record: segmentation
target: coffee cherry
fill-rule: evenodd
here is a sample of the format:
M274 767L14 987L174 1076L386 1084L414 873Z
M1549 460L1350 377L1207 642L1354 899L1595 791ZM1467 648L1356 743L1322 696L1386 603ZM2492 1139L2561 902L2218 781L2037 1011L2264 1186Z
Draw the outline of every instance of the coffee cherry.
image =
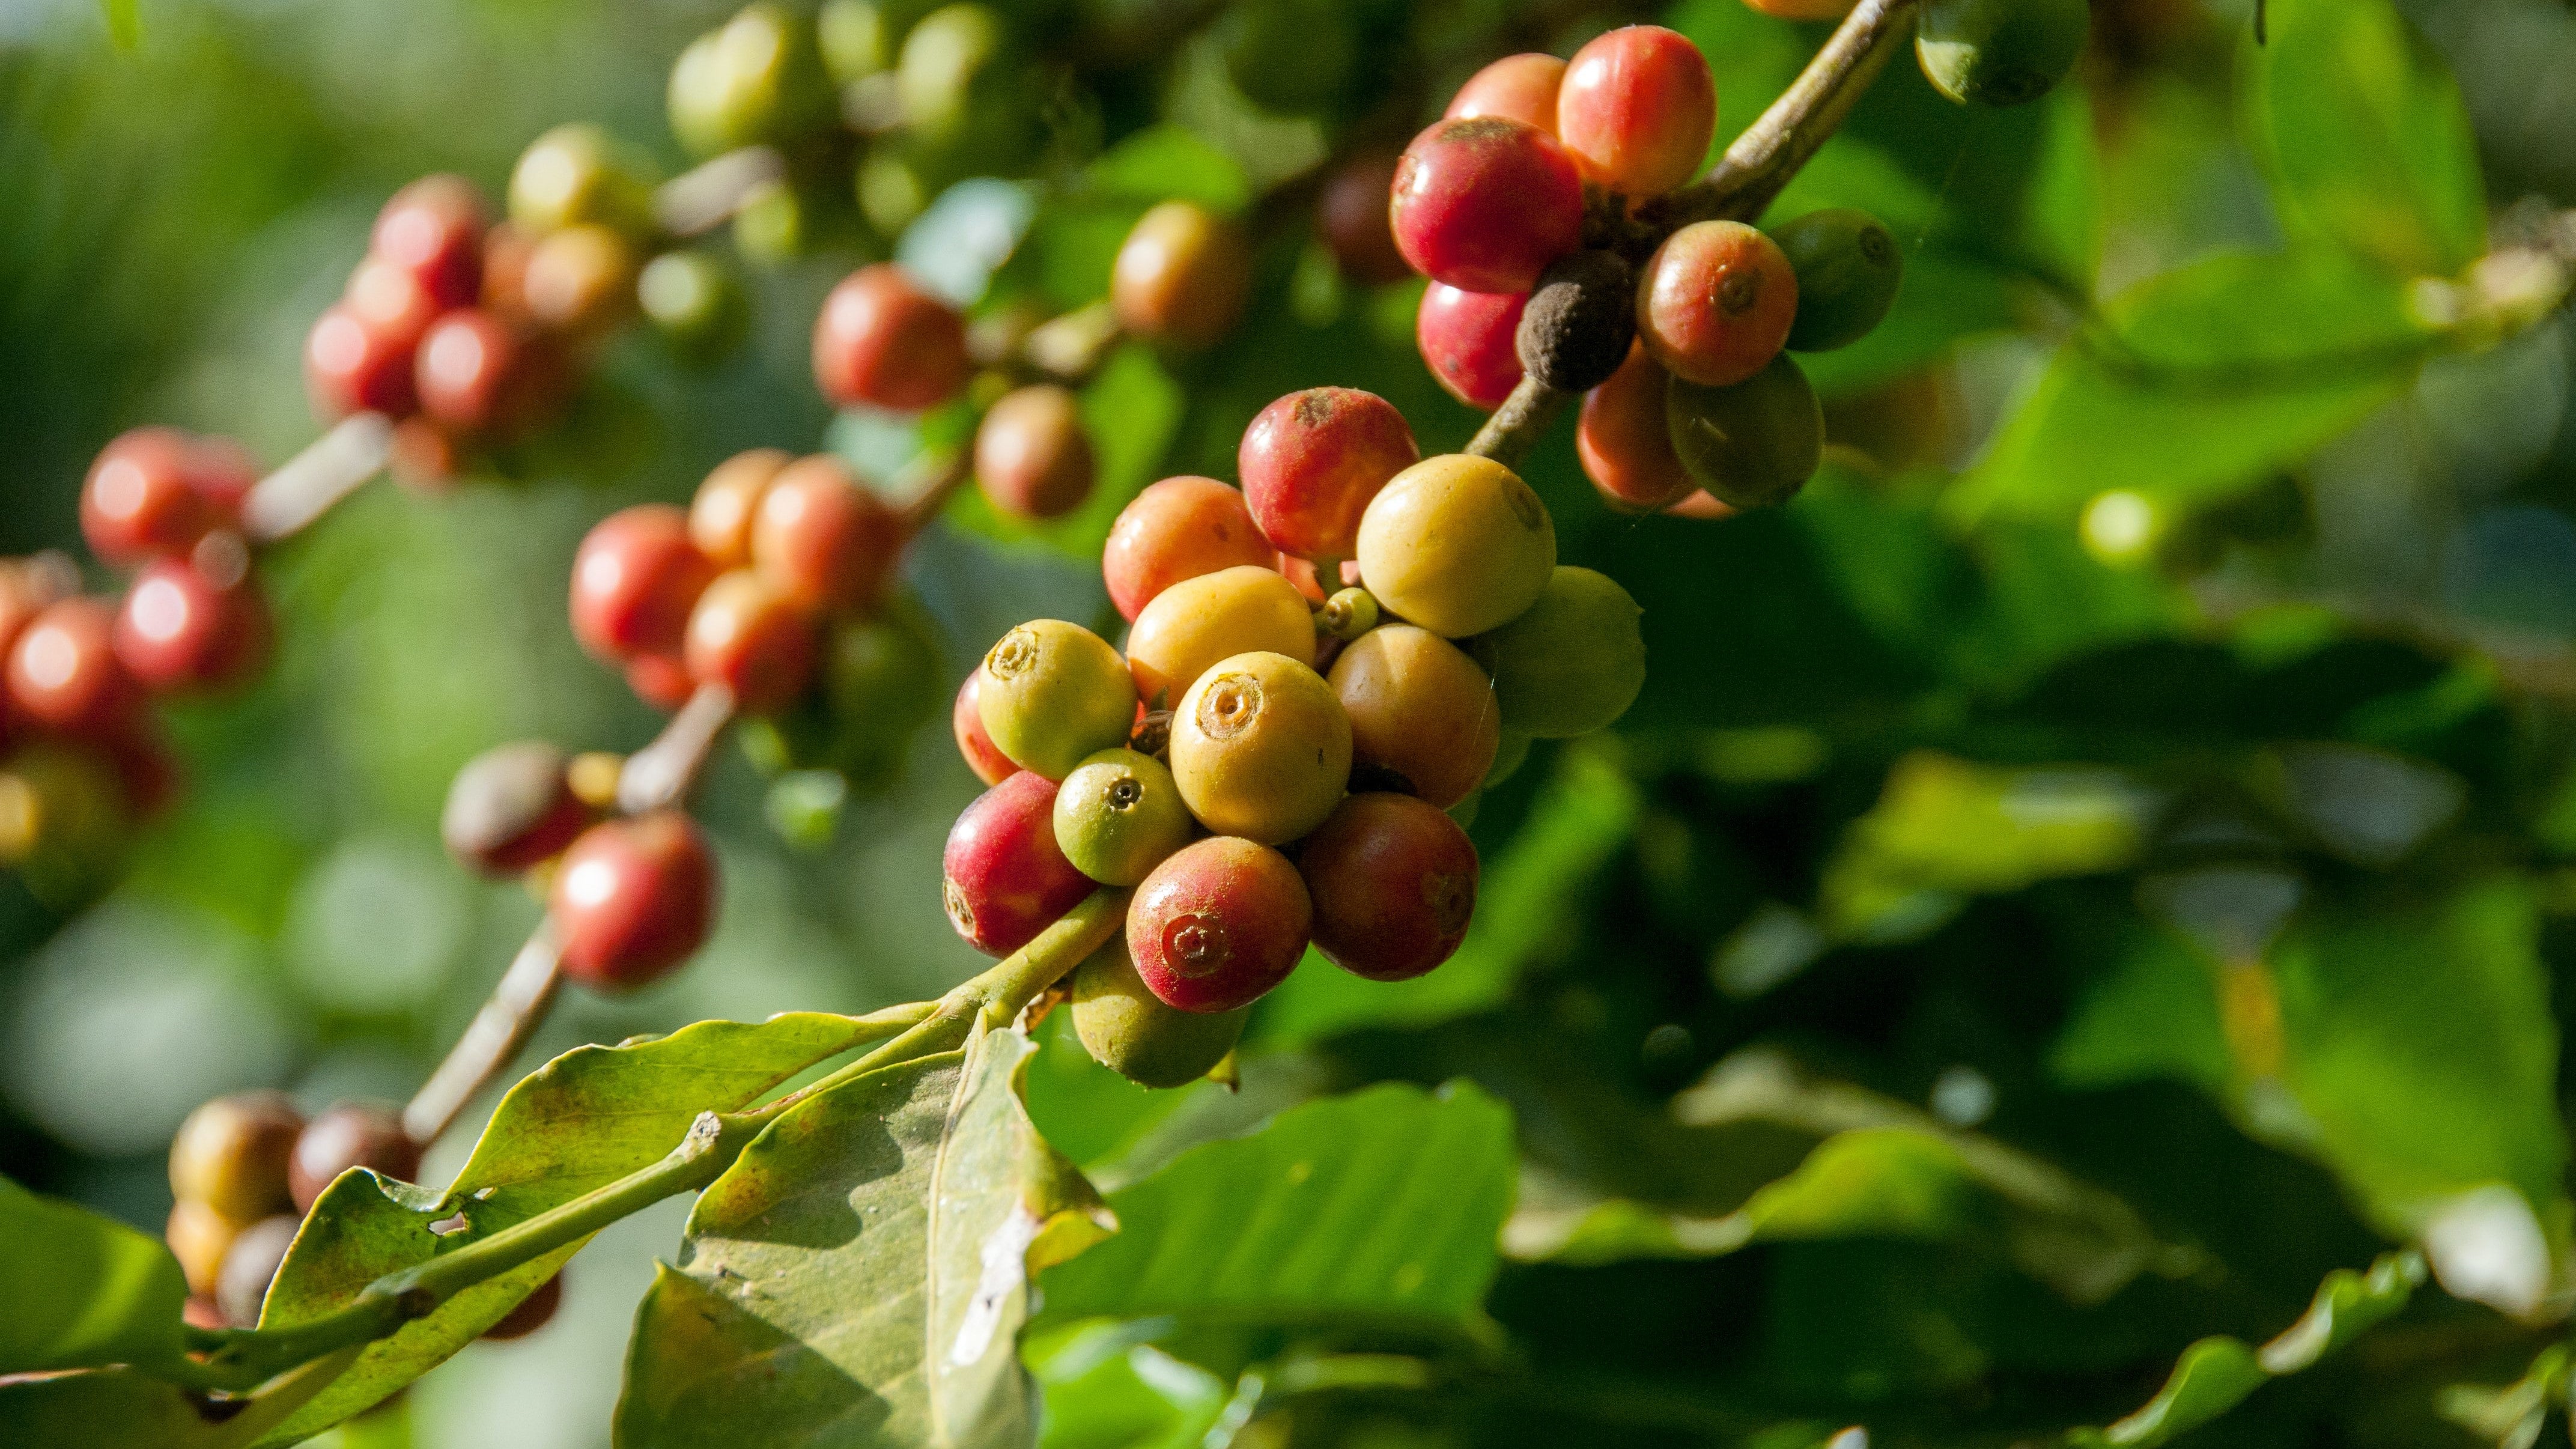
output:
M39 739L15 751L0 771L0 862L16 869L31 895L56 909L85 904L119 876L131 839L135 815L165 794L169 767L145 745L108 742L102 746Z
M1156 999L1177 1010L1207 1014L1231 1012L1249 1005L1283 981L1295 968L1307 945L1313 909L1295 867L1276 851L1242 838L1219 836L1194 843L1165 860L1138 889L1126 914L1125 941L1136 973Z
M6 680L9 703L16 713L41 725L70 734L113 735L130 727L142 702L141 690L114 651L116 607L104 598L73 597L46 606L20 632L7 657Z
M1569 392L1584 391L1607 380L1626 358L1635 330L1634 271L1614 252L1587 249L1560 259L1543 272L1515 330L1515 351L1521 367L1551 388Z
M1561 87L1568 70L1567 62L1546 53L1524 53L1504 57L1483 67L1458 90L1443 115L1447 119L1472 119L1480 117L1501 117L1525 123L1554 135Z
M636 307L636 279L639 265L634 249L622 233L594 222L562 228L542 238L530 252L521 281L521 293L530 318L543 329L577 340L599 337L626 320Z
M433 321L450 307L436 298L412 271L380 258L368 257L353 271L343 294L341 306L391 351L410 352Z
M1515 731L1541 738L1570 738L1602 728L1619 719L1641 690L1646 676L1645 649L1639 626L1640 610L1631 596L1613 579L1590 569L1560 565L1537 602L1521 616L1475 641L1474 656L1490 675L1503 718Z
M548 907L559 939L565 974L596 991L611 993L637 989L663 978L694 954L705 940L716 910L716 864L699 829L684 813L667 809L590 826L566 851L552 883Z
M289 1213L273 1215L248 1226L235 1235L222 1255L213 1297L226 1324L238 1328L256 1327L271 1283L285 1259L302 1224L301 1216Z
M1355 560L1346 559L1341 562L1337 576L1328 587L1312 562L1300 557L1284 554L1273 554L1273 566L1311 605L1320 606L1327 602L1331 593L1356 584L1358 578Z
M414 340L375 333L342 302L324 311L307 337L304 362L308 395L316 413L328 420L367 410L398 418L411 413L417 405Z
M597 125L570 122L545 132L520 155L507 186L509 220L534 239L575 224L596 223L636 236L652 228L652 194L648 162Z
M87 474L79 502L80 523L85 540L103 563L132 566L165 554L185 553L216 521L216 511L204 493L192 483L191 440L172 429L139 428L121 435L100 452Z
M1702 490L1695 489L1662 510L1670 516L1701 521L1715 521L1735 516L1740 510Z
M218 689L244 680L265 662L273 634L270 612L256 583L244 573L224 587L189 559L163 558L147 567L125 594L118 611L112 641L116 656L128 674L146 689L165 692Z
M1729 386L1759 373L1782 349L1798 309L1797 279L1780 247L1754 228L1732 221L1709 221L1680 228L1659 247L1640 278L1636 302L1638 333L1655 360L1676 376L1706 386Z
M505 1342L522 1338L545 1326L557 1314L563 1295L563 1274L559 1271L538 1285L507 1314L481 1335L484 1341Z
M938 708L942 667L935 625L916 599L904 594L872 613L833 620L823 632L817 685L803 706L773 721L763 721L778 748L764 752L748 735L744 741L763 769L824 769L837 773L845 790L875 791L890 785L900 772L914 733Z
M1297 839L1319 824L1344 793L1352 763L1352 728L1331 687L1305 663L1283 655L1256 651L1222 661L1194 683L1173 711L1169 752L1172 772L1192 815L1212 830L1268 845Z
M1094 1060L1143 1087L1165 1089L1185 1086L1206 1076L1239 1043L1249 1016L1249 1007L1212 1014L1174 1010L1146 988L1131 958L1122 932L1084 961L1072 978L1071 1018L1078 1038Z
M811 24L764 0L754 0L719 29L699 38L684 50L671 74L667 98L672 130L686 151L703 158L749 145L791 143L832 122L833 95Z
M1580 246L1583 214L1581 185L1572 160L1548 133L1521 122L1490 116L1471 120L1438 122L1417 137L1400 160L1391 201L1390 220L1400 249L1413 268L1439 282L1471 291L1508 294L1529 291L1548 262Z
M471 307L443 315L422 338L413 369L420 410L437 422L465 432L507 434L543 415L554 403L563 380L557 358L491 314Z
M1369 153L1354 157L1334 170L1318 200L1318 230L1344 277L1361 286L1381 286L1405 279L1412 271L1394 241L1388 206L1398 157L1390 153Z
M26 559L0 559L0 655L4 655L27 625L43 610L78 588L80 582L77 568L62 554L50 553Z
M440 311L471 304L478 297L482 268L482 243L486 220L483 199L470 182L451 174L425 176L401 188L389 199L374 223L370 244L372 257L400 269L415 281Z
M1534 743L1533 736L1508 728L1504 728L1495 760L1479 789L1491 789L1507 781L1526 763Z
M1138 693L1150 708L1170 708L1210 667L1233 655L1257 651L1281 654L1303 662L1313 659L1314 633L1311 610L1293 584L1274 570L1244 565L1181 581L1156 596L1139 614L1127 640L1127 659Z
M503 220L489 228L484 236L483 273L478 306L512 326L534 325L524 297L524 274L539 238L534 234Z
M631 691L645 704L662 711L677 711L693 694L697 685L683 656L678 654L647 654L625 661L624 674Z
M1657 196L1691 181L1706 156L1716 128L1717 99L1707 59L1687 37L1658 25L1633 25L1609 31L1581 47L1569 63L1558 95L1555 131L1586 181L1636 199Z
M180 1127L171 1147L169 1170L172 1192L179 1201L201 1204L240 1225L253 1222L290 1206L289 1160L304 1121L283 1093L251 1090L216 1098L195 1109Z
M961 756L980 780L988 786L997 784L1017 771L1017 767L1000 751L984 728L981 716L980 697L983 675L980 663L976 670L970 672L959 690L952 708L952 730Z
M812 455L785 465L762 491L749 542L753 566L764 582L797 607L813 611L845 611L868 608L886 595L903 546L903 523L894 509L861 483L847 465L831 455Z
M1094 884L1067 860L1057 842L1052 816L1058 785L1035 772L1021 771L1005 778L968 806L953 825L943 853L943 899L951 924L970 945L995 958L1012 954L1094 890Z
M1265 407L1243 433L1238 459L1246 503L1262 534L1281 551L1313 559L1348 556L1354 549L1359 520L1370 499L1395 475L1420 460L1420 451L1402 415L1381 397L1354 388L1324 387L1288 394Z
M1954 101L1998 107L2016 106L2039 99L2069 74L2085 46L2090 10L2084 0L1928 0L1920 19L1916 43L1919 64L1933 86Z
M744 341L751 324L750 304L734 267L705 250L674 250L648 261L636 278L636 300L645 317L684 361L700 364L712 362L734 351Z
M178 1261L191 1294L212 1301L220 1285L223 1260L243 1227L205 1203L182 1197L174 1203L165 1228L165 1241Z
M749 715L773 714L789 705L803 692L811 678L816 643L814 619L754 570L733 570L715 577L690 611L682 652L691 677L701 684L722 684L733 693L739 711Z
M1159 480L1143 489L1117 516L1103 549L1103 575L1111 600L1122 616L1133 623L1154 598L1176 583L1237 566L1268 567L1274 552L1253 521L1243 493L1213 478L1186 475Z
M1195 826L1169 769L1153 757L1121 747L1092 754L1065 778L1054 800L1053 819L1057 840L1067 859L1087 876L1106 885L1133 886L1194 836Z
M404 1132L399 1109L387 1104L355 1101L338 1103L313 1118L298 1137L290 1164L290 1185L298 1213L309 1212L321 1193L342 1174L354 1168L366 1168L388 1178L409 1183L418 1175L423 1147Z
M1086 628L1062 621L1041 619L1014 628L985 655L979 692L979 713L991 741L1019 767L1052 780L1061 780L1087 757L1126 742L1133 726L1138 705L1135 683L1116 650Z
M1328 679L1351 724L1354 766L1392 776L1408 791L1442 810L1461 801L1480 786L1496 754L1502 715L1485 672L1458 647L1419 627L1397 624L1369 630L1344 649L1334 663Z
M566 849L591 823L593 811L572 791L567 775L568 761L561 750L541 741L519 741L496 746L471 759L453 779L441 815L441 837L450 855L469 868L496 879L514 876Z
M1097 472L1090 440L1081 421L1077 400L1069 390L1056 384L1036 384L1015 389L995 402L981 421L974 442L974 472L985 497L1003 514L1024 519L1052 519L1073 511L1089 497Z
M1892 305L1902 278L1903 253L1887 229L1867 213L1845 207L1808 213L1771 233L1797 277L1797 307L1786 345L1793 351L1830 351L1859 340L1878 325Z
M1138 220L1115 256L1111 285L1111 307L1120 326L1137 337L1186 349L1211 347L1233 329L1248 298L1252 277L1251 247L1235 225L1191 201L1170 200L1152 207Z
M915 23L905 37L897 60L896 89L905 123L935 145L965 140L977 121L1000 121L991 108L1016 71L1008 26L993 8L973 2L942 6Z
M1578 419L1575 448L1584 471L1607 504L1621 512L1652 512L1694 489L1673 449L1666 421L1667 374L1638 343L1616 373L1585 396Z
M1471 292L1433 282L1425 290L1417 313L1416 336L1419 351L1432 374L1445 390L1469 406L1490 412L1507 399L1524 375L1515 340L1529 299L1527 293L1508 294Z
M903 30L911 19L911 6L881 3L877 0L826 0L816 13L817 44L828 73L835 83L844 86L887 72L896 64Z
M1313 944L1335 965L1370 980L1399 981L1421 976L1448 960L1464 939L1474 912L1479 874L1478 857L1465 831L1449 816L1423 800L1395 794L1366 793L1349 796L1301 848L1298 866L1314 905Z
M571 572L570 615L574 634L585 649L604 662L619 663L647 654L669 654L679 651L693 608L718 571L691 540L687 516L669 504L642 504L619 510L593 527L578 548Z
M241 507L263 474L256 457L240 441L217 435L183 436L186 480L207 503L217 526L237 527Z
M1556 542L1552 522L1537 496L1515 473L1490 460L1465 454L1428 458L1391 481L1366 510L1359 535L1357 554L1365 586L1395 615L1452 639L1481 633L1515 617L1537 598L1555 564Z
M1349 8L1335 0L1235 0L1216 27L1228 75L1243 94L1265 110L1292 114L1321 110L1347 90L1359 60L1360 37Z
M1671 444L1693 481L1720 501L1739 509L1786 501L1798 491L1821 463L1823 426L1821 406L1803 371L1784 353L1753 378L1730 388L1701 387L1677 376L1668 382L1667 420Z
M735 455L711 470L694 495L687 516L687 533L702 554L719 569L739 568L751 564L754 524L762 498L775 478L793 459L785 450L758 447Z
M818 385L828 400L843 405L865 404L900 412L917 412L948 401L964 389L970 370L963 321L954 308L917 287L900 267L881 262L853 272L833 288L818 316L813 337L813 362Z
M1381 621L1381 612L1373 595L1361 588L1343 588L1332 594L1316 612L1316 622L1320 631L1337 640L1347 643L1378 627Z

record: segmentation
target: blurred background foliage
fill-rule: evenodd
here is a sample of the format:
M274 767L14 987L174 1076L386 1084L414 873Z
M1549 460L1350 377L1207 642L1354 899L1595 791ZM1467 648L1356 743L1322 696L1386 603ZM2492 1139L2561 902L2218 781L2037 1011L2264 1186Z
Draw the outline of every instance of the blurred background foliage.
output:
M2189 1444L2526 1444L2565 1369L2542 1353L2575 1290L2560 1044L2576 887L2576 440L2565 310L2455 346L2397 306L2414 273L2457 273L2456 235L2284 211L2246 121L2246 0L2098 0L2082 83L2017 112L1951 110L1900 62L1780 206L1866 205L1908 241L1908 287L1886 328L1816 367L1838 451L1793 507L1713 524L1612 516L1590 496L1562 427L1529 464L1571 561L1609 571L1645 605L1651 679L1615 734L1548 746L1479 805L1486 898L1460 959L1396 989L1311 967L1260 1008L1243 1088L1144 1096L1090 1065L1053 1024L1030 1081L1040 1126L1107 1187L1183 1191L1151 1169L1304 1100L1382 1082L1475 1082L1453 1106L1518 1138L1517 1190L1487 1311L1509 1355L1420 1384L1313 1372L1268 1427L1316 1444L1813 1442L1860 1421L1883 1443L1998 1443L2135 1409L2195 1339L2277 1333L2330 1272L2416 1242L2442 1284L2348 1356L2266 1388L2302 1358L2197 1350L2187 1394L2252 1393ZM548 447L441 497L376 486L273 558L280 665L253 694L175 717L192 784L105 899L73 915L0 884L0 1172L154 1229L168 1205L161 1150L185 1111L220 1090L274 1084L307 1102L406 1094L469 1015L538 911L522 890L473 884L438 853L434 815L456 765L509 737L632 749L656 720L575 649L563 619L566 566L587 524L628 501L677 498L735 449L830 443L885 477L918 440L893 419L829 415L807 377L806 327L849 250L760 271L754 345L702 373L629 336ZM272 463L312 436L294 359L388 192L433 168L498 186L522 144L555 121L592 118L680 163L661 113L668 64L727 0L153 0L124 53L89 0L0 6L0 550L74 546L77 480L108 436L148 420L240 435ZM1241 425L1280 392L1331 382L1383 392L1437 451L1473 430L1412 353L1413 287L1354 292L1295 227L1267 244L1252 321L1211 356L1122 353L1086 390L1103 495L1074 519L1030 532L962 502L911 564L956 675L1020 618L1104 616L1095 550L1120 501L1156 475L1231 471ZM695 967L636 998L569 998L528 1058L706 1017L867 1008L939 992L974 966L938 910L938 842L975 783L934 723L882 791L858 793L821 846L782 842L755 771L728 751L700 801L724 855L724 924ZM1060 125L1037 189L970 182L895 245L929 267L999 233L997 294L1088 302L1131 218L1168 194L1235 210L1321 153L1330 128L1260 113L1194 39ZM573 1266L563 1320L527 1344L476 1347L410 1396L417 1443L541 1448L605 1443L629 1312L678 1221L669 1205L608 1233ZM2576 12L2559 0L2409 0L2402 6L2457 74L2498 235L2576 199ZM1032 1348L1064 1446L1194 1442L1283 1341L1248 1328L1098 1336L1073 1317L1139 1311L1102 1267L1074 1267ZM1708 50L1728 133L1789 79L1819 37L1720 0L1596 7L1446 0L1410 11L1425 107L1498 48L1569 48L1620 19L1662 18ZM1440 1162L1462 1185L1511 1168L1468 1143ZM2334 1302L2403 1305L2404 1266ZM1358 1096L1390 1134L1424 1098ZM1471 1316L1485 1265L1433 1286ZM458 1165L464 1131L430 1155L432 1182ZM1299 1114L1273 1132L1359 1133Z

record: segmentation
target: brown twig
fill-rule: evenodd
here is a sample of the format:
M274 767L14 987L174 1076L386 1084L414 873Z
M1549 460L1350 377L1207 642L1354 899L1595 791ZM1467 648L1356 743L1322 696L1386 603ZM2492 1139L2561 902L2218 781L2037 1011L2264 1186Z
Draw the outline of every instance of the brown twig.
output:
M943 509L950 498L973 477L969 454L963 449L920 454L906 470L906 476L899 481L898 493L904 498L900 511L906 542L920 534Z
M485 1085L507 1068L547 1014L561 982L559 946L550 920L540 922L448 1055L404 1108L401 1127L411 1140L425 1146L443 1134Z
M653 741L627 758L618 778L617 803L623 814L638 815L678 805L695 785L717 741L736 716L736 702L731 690L719 682L701 683Z

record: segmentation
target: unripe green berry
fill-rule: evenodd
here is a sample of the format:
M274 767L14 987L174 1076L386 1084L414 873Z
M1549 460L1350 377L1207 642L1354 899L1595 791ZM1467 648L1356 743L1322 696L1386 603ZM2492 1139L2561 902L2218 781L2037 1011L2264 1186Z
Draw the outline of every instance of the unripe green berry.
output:
M1121 746L1091 755L1064 779L1053 804L1053 824L1057 842L1068 860L1087 876L1106 885L1133 886L1192 838L1196 828L1169 768L1152 757Z
M1073 977L1071 1015L1077 1036L1094 1060L1147 1088L1176 1088L1201 1079L1232 1051L1241 1038L1250 1010L1249 1006L1218 1013L1183 1012L1164 1004L1147 988L1135 970L1123 934L1113 938L1082 963Z
M1015 765L1059 782L1089 756L1124 743L1133 728L1138 701L1134 681L1118 652L1086 628L1062 621L1040 619L1011 630L985 657L979 712L992 741Z
M637 294L641 311L680 356L692 362L714 361L736 349L748 333L751 309L740 281L730 266L710 252L692 249L667 252L647 264L638 275Z
M892 69L899 52L900 36L888 7L871 0L826 0L816 15L817 42L825 67L835 83L845 86Z
M1534 736L1506 727L1500 734L1496 755L1481 784L1480 791L1498 786L1512 777L1527 761L1534 742Z
M1607 726L1623 714L1642 688L1646 675L1645 650L1639 626L1640 608L1620 585L1600 572L1560 565L1536 603L1516 620L1476 640L1472 654L1490 675L1503 720L1515 731L1541 738L1571 738Z
M1823 442L1822 405L1801 369L1784 352L1748 381L1722 388L1700 386L1675 375L1667 384L1666 419L1673 448L1691 479L1719 500L1739 509L1784 502L1796 493L1820 466Z
M1377 627L1382 620L1376 599L1363 588L1345 588L1337 591L1328 598L1316 615L1319 626L1331 637L1348 642Z
M1273 845L1299 838L1325 818L1346 790L1353 754L1352 725L1329 684L1309 666L1282 655L1258 651L1221 661L1190 688L1173 712L1169 752L1172 772L1192 815L1215 832Z
M511 221L534 237L586 222L634 235L652 229L652 187L649 163L596 124L569 123L545 132L523 152L509 180L508 207Z
M886 788L900 772L911 739L947 700L936 626L917 599L907 594L896 597L874 615L842 620L828 627L821 664L820 703L829 716L831 729L826 763L862 791Z
M961 134L976 111L976 102L997 83L1009 50L1009 35L1003 19L990 7L975 3L958 3L942 7L923 18L903 41L896 81L906 121L921 136L937 145Z
M753 144L787 144L831 123L834 98L810 24L768 0L754 0L722 27L691 44L674 67L667 94L673 132L691 153L705 157Z
M1868 213L1847 207L1810 212L1772 231L1772 238L1786 255L1797 278L1798 309L1785 346L1794 351L1824 351L1843 347L1862 338L1882 321L1895 300L1903 272L1903 253L1889 230Z
M2039 99L2067 76L2084 48L2089 26L2088 0L1927 0L1918 23L1917 52L1922 71L1933 86L1954 101L1998 107L2016 106Z
M1482 633L1518 615L1538 597L1557 561L1553 523L1537 495L1514 472L1488 459L1466 455L1430 457L1398 474L1370 501L1360 525L1356 549L1364 586L1393 614L1451 639Z

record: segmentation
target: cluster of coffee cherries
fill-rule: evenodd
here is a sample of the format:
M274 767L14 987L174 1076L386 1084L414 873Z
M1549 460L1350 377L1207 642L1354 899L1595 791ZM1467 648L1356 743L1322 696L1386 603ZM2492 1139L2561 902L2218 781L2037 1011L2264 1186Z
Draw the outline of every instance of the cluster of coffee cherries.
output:
M168 1168L175 1201L164 1235L189 1285L188 1321L202 1327L255 1327L273 1279L313 1204L342 1173L361 1167L406 1182L418 1173L422 1148L405 1134L397 1110L383 1103L342 1101L306 1121L288 1098L276 1092L252 1091L216 1098L193 1111L173 1141ZM484 1336L497 1340L520 1337L547 1322L560 1301L560 1277L550 1280Z
M1109 596L1128 625L1123 651L1076 622L1033 620L997 642L957 696L953 718L960 751L991 787L955 823L944 853L946 910L960 935L991 955L1013 952L1098 886L1135 887L1122 932L1072 978L1076 1030L1097 1059L1145 1085L1174 1086L1202 1076L1234 1046L1250 1004L1289 976L1310 943L1340 967L1372 980L1405 980L1435 969L1459 947L1474 909L1477 855L1451 812L1519 762L1532 738L1580 735L1615 720L1643 685L1644 661L1636 604L1608 577L1557 563L1554 526L1537 495L1506 466L1475 455L1421 457L1408 423L1384 399L1353 389L1319 388L1279 398L1256 417L1240 443L1241 488L1191 475L1148 486L1117 518L1102 560Z

